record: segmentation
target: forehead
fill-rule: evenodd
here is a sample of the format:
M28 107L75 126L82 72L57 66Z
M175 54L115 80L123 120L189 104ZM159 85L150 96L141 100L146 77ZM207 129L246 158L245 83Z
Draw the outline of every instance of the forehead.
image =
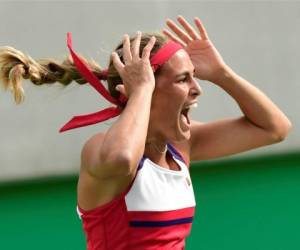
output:
M180 49L162 66L161 70L161 74L163 75L167 74L170 78L170 76L175 76L185 71L191 71L191 74L194 70L194 67L190 58L186 51L182 49Z

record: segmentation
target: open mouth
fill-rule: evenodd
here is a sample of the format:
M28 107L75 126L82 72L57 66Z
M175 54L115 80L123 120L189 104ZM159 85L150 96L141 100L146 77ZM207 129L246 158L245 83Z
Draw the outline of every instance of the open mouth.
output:
M189 115L191 108L193 108L197 107L197 103L192 103L194 104L190 104L183 108L181 112L180 117L182 124L185 129L189 129L190 128L190 124L191 124Z
M189 125L190 125L190 121L189 116L190 107L186 108L181 111L181 120L185 123Z

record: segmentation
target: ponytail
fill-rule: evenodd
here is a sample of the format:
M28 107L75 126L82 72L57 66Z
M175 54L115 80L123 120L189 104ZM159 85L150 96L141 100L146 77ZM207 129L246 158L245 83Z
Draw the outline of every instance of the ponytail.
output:
M78 84L85 84L87 82L80 74L74 64L71 56L66 57L62 62L51 58L34 60L33 58L12 47L6 46L4 47L0 47L0 86L2 85L5 91L6 90L10 89L13 93L16 104L19 104L24 101L25 95L22 85L22 80L27 79L36 85L49 84L58 82L66 86L75 80ZM114 88L123 82L118 72L114 67L111 57L109 61L108 68L104 70L93 60L87 60L81 57L97 77L102 80L107 80L107 86L111 96L118 99L121 94ZM144 33L141 40L140 49L140 54L153 35L156 37L156 42L150 54L156 53L160 47L167 42L167 37L158 33ZM121 41L115 50L119 54L121 61L123 61L122 50L123 44ZM133 36L130 40L131 43L134 38ZM154 74L159 74L159 70Z
M70 56L61 62L51 58L35 60L29 56L12 47L6 46L4 47L0 47L0 85L6 90L10 89L13 93L16 104L19 104L24 101L25 95L22 85L22 79L29 79L32 83L36 85L49 84L58 82L66 86L75 80L79 84L85 84L87 82L78 72ZM95 75L101 79L106 78L108 72L101 70L100 66L93 60L89 61L85 60Z

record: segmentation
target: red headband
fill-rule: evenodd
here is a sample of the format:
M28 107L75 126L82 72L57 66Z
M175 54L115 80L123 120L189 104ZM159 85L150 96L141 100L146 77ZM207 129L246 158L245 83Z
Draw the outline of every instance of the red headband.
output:
M67 34L67 45L69 49L75 65L77 69L82 76L107 100L113 104L122 106L126 103L127 99L124 95L120 94L120 97L117 99L111 96L99 79L92 72L89 68L87 64L75 53L72 47L71 33L69 31ZM60 133L68 130L76 128L90 125L102 122L109 119L119 115L121 111L120 107L116 106L114 107L110 107L100 111L94 113L83 115L75 116L68 122L59 130ZM179 50L183 48L180 44L170 41L161 47L154 56L150 60L152 67L154 72L161 66L175 53ZM105 70L103 76L105 72L107 73Z

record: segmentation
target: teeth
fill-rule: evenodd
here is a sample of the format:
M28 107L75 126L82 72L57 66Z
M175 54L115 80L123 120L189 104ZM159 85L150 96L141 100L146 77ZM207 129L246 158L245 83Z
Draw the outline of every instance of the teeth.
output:
M195 104L192 104L188 106L187 106L181 111L182 113L187 112L189 112L191 108L197 108L198 107L198 103L193 103Z
M198 103L195 103L190 106L192 108L197 108L198 107Z

